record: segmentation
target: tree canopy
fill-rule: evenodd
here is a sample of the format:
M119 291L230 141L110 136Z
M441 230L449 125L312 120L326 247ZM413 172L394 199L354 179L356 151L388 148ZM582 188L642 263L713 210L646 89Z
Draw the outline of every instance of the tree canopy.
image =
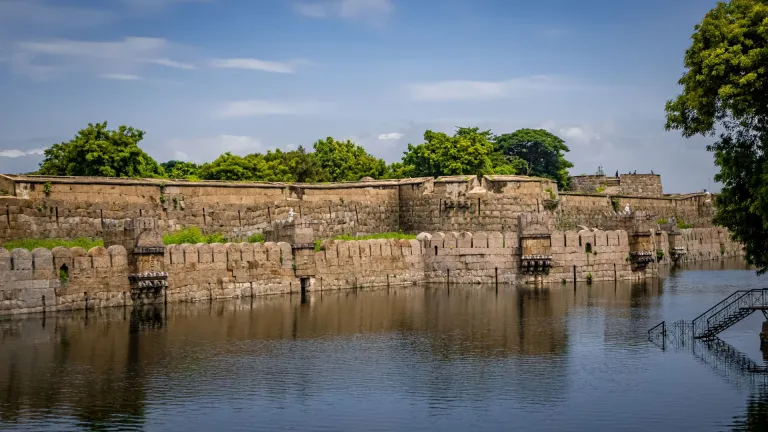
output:
M722 193L717 199L715 222L729 229L734 239L745 244L747 259L758 267L758 273L764 273L768 268L768 161L766 154L768 141L768 0L732 0L718 3L695 28L684 57L686 71L678 83L683 87L682 93L666 103L666 130L679 130L684 137L691 137L696 135L713 136L719 133L718 139L707 148L714 153L715 164L721 169L714 179L722 184Z
M158 177L163 175L163 170L149 155L139 148L138 143L143 139L145 132L131 127L121 126L116 130L108 130L106 121L102 123L89 124L87 128L80 130L72 140L54 145L44 151L45 157L40 166L39 174L46 175L77 176L138 177Z
M318 140L314 145L315 155L321 168L329 174L331 181L356 181L363 177L380 178L386 173L386 162L367 153L364 148L350 141L338 141L329 136L325 140Z
M572 163L565 159L564 153L570 151L562 139L543 129L521 129L511 133L503 134L496 137L495 141L501 153L510 158L521 160L519 167L521 174L549 178L557 181L559 188L566 189L568 185L568 169L574 167Z
M468 175L497 174L515 174L522 166L517 158L510 158L499 152L494 142L494 137L490 130L482 131L476 128L459 127L452 137L445 133L428 130L424 133L424 143L416 145L409 144L408 149L404 154L402 164L392 166L390 170L392 174L397 170L404 174L415 176Z
M122 126L115 131L108 130L105 123L90 125L69 142L54 145L46 151L39 173L47 175L90 175L132 177L162 177L174 179L201 180L299 182L357 181L364 177L391 179L419 176L505 174L532 174L558 179L567 175L566 169L571 166L561 155L567 149L561 139L544 131L518 132L495 137L490 130L481 130L476 127L458 127L453 135L427 130L424 134L424 142L417 145L409 144L401 161L388 165L381 159L370 154L361 146L349 140L340 141L330 137L316 141L311 152L302 147L288 151L277 150L245 155L223 154L213 161L201 164L186 161L170 160L159 165L136 145L144 138L144 132L127 126Z

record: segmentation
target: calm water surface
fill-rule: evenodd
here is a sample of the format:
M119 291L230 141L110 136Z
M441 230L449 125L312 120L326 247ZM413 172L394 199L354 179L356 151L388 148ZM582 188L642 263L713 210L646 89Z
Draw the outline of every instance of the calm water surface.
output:
M85 313L63 313L0 321L0 431L124 430L187 431L271 430L345 431L467 431L471 430L650 431L765 430L768 426L768 389L716 358L685 348L663 350L647 341L646 329L662 320L691 319L737 289L761 287L764 282L739 263L698 265L643 284L613 283L543 289L441 286L352 291L295 296L195 304L176 304L137 311L114 309ZM763 316L755 313L722 335L723 340L763 365L758 336Z

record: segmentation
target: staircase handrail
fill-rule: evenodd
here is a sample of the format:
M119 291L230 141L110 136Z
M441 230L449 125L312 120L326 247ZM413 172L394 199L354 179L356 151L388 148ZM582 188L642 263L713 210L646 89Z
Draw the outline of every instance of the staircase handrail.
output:
M694 329L694 335L698 335L705 331L711 327L711 319L721 313L735 303L745 296L748 296L752 290L740 290L736 291L708 310L700 315L692 321L693 331Z
M691 321L695 325L698 320L711 311L735 296L740 295L747 292L749 290L737 290L727 297L716 304L706 311L702 313Z
M719 317L727 312L730 314L736 313L735 309L741 309L747 307L753 307L758 299L762 299L762 304L766 304L766 293L768 293L768 289L763 288L761 289L752 289L747 291L736 299L721 308L715 313L711 315L707 318L707 329L711 329L713 322L725 319L725 317ZM697 333L699 336L701 333ZM757 295L759 292L760 296Z
M754 301L754 294L758 293L763 293L768 290L768 289L753 289L747 291L742 295L737 298L727 305L723 307L709 317L708 317L707 321L708 325L711 323L712 319L721 314L725 311L737 307L739 308L753 306L755 305L749 300ZM747 301L746 305L742 302Z

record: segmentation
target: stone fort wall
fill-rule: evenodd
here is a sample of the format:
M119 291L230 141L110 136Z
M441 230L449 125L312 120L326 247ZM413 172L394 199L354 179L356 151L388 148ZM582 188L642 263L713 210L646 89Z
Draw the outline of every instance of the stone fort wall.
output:
M581 175L571 177L570 182L571 190L584 193L593 193L602 187L605 194L616 195L627 195L651 197L659 197L663 196L663 189L660 175L654 174L620 174L618 178L604 175Z
M417 233L424 231L517 231L518 215L528 213L551 214L562 220L561 229L572 229L578 226L603 227L603 220L614 216L628 203L633 211L642 211L664 219L675 217L698 227L709 227L714 209L710 195L704 194L650 197L623 195L610 196L558 191L555 183L549 180L522 176L485 176L480 180L473 176L466 176L326 184L196 182L149 180L20 176L0 176L0 189L6 190L12 195L0 197L0 244L7 239L99 237L126 218L151 217L157 219L158 231L164 233L195 225L205 233L219 232L232 241L242 240L254 233L263 232L277 221L287 220L292 209L295 218L312 225L316 238L327 238L337 234L363 234L394 231Z
M359 287L385 287L429 283L457 284L550 282L554 283L593 280L640 279L657 274L659 266L670 263L670 241L666 232L654 233L645 249L665 252L662 259L641 270L633 269L629 261L633 240L626 231L581 230L577 231L556 231L538 240L547 246L553 262L548 274L527 274L521 268L522 240L516 232L437 232L420 234L417 240L324 241L321 251L308 250L301 255L287 243L170 245L164 250L164 268L168 275L168 288L156 301L199 301L303 292L302 286L310 291L336 290ZM123 245L106 248L97 247L87 251L77 248L36 249L32 252L22 249L7 250L0 248L0 314L19 313L132 305L127 253ZM686 250L684 261L710 260L742 255L741 245L730 241L726 230L714 228L684 229L674 245ZM312 276L302 278L300 269L312 268Z

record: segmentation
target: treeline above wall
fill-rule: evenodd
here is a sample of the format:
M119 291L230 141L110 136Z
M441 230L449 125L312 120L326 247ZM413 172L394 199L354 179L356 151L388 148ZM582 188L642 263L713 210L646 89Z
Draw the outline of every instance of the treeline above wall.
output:
M566 189L568 182L568 169L573 166L564 156L569 150L562 139L545 130L524 129L499 135L478 128L458 127L453 135L425 130L423 143L409 145L401 160L390 164L366 152L364 148L349 140L341 141L328 137L315 142L310 152L302 146L295 150L287 151L276 150L242 156L226 152L213 161L201 164L173 160L159 164L138 146L146 132L125 125L113 130L108 129L107 122L87 125L72 140L53 145L45 150L45 157L38 171L32 174L63 176L92 176L205 180L300 182L308 183L354 181L367 177L375 179L390 179L433 176L501 174L518 174L549 178L555 180L561 190Z

